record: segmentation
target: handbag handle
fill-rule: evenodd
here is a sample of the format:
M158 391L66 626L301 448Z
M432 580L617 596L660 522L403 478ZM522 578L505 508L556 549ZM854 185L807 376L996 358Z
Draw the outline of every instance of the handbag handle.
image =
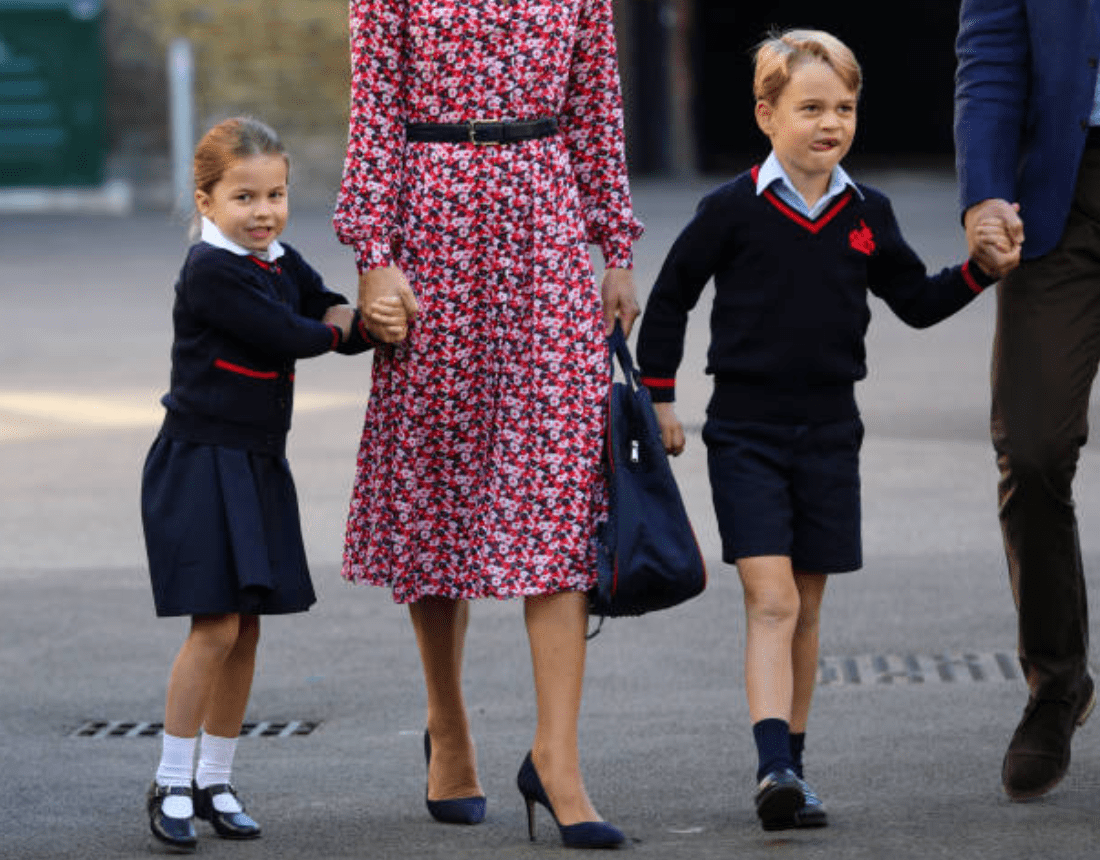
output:
M634 364L620 320L616 318L613 330L607 339L609 350L609 361L611 365L612 375L614 371L614 362L617 357L627 383L633 388L640 384L640 373Z

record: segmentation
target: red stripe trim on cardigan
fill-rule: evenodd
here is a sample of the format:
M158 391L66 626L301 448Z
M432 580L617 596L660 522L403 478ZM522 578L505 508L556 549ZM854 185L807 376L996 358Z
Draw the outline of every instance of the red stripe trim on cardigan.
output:
M675 379L647 377L642 376L641 379L642 384L643 384L650 388L670 389L675 387Z
M263 379L277 379L279 375L276 371L260 371L237 365L219 358L214 361L215 367L252 378Z
M968 260L962 265L961 272L963 277L968 287L976 294L982 293L984 289L976 280L973 274L970 270L970 260Z
M251 260L262 268L269 271L273 271L277 274L281 274L282 270L278 263L275 261L265 261L253 255L249 255Z
M813 234L819 233L852 199L852 194L851 190L846 191L840 199L824 214L812 221L786 204L775 195L769 188L763 191L763 197L785 216ZM757 182L760 170L759 165L753 167L751 173L754 184Z
M342 332L337 326L329 325L330 330L333 335L333 340L329 350L336 350L342 339Z

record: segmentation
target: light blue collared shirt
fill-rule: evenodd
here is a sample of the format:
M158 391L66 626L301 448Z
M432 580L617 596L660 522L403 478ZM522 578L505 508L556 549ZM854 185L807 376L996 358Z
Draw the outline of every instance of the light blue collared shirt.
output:
M810 208L800 192L795 188L773 150L761 166L756 183L756 192L758 196L771 187L781 200L812 221L827 208L829 204L850 187L862 198L862 194L851 178L839 164L834 168L826 193Z
M203 216L201 222L201 240L211 245L231 252L240 256L254 256L269 262L276 260L285 253L284 249L277 240L272 240L265 252L251 251L233 242L226 237L213 221Z
M1094 92L1094 99L1092 111L1090 117L1090 125L1095 126L1100 126L1100 76L1098 76L1096 86Z

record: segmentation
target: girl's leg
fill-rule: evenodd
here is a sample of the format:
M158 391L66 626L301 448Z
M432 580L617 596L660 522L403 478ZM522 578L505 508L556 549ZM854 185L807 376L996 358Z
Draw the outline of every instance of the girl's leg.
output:
M260 631L260 618L254 615L240 615L236 643L227 656L216 679L203 724L204 733L224 738L238 738L250 695Z
M208 709L204 720L198 767L195 774L195 783L199 788L232 783L232 765L251 689L260 630L260 618L254 615L241 615L237 641L218 674ZM242 809L232 795L223 794L215 796L215 807L221 812L238 812Z
M193 738L198 734L212 702L214 690L224 666L237 645L241 622L238 614L194 616L189 634L178 654L170 675L167 692L164 729L166 733L178 737Z
M483 796L477 773L476 754L467 716L461 684L464 645L469 613L468 602L438 597L426 597L409 606L410 616L418 641L427 692L427 728L431 742L431 758L428 776L428 800L439 800Z
M794 577L799 596L799 608L791 650L793 673L793 692L790 725L792 733L805 733L816 681L818 662L820 611L827 579L826 575L796 571Z
M525 619L529 638L536 695L537 723L531 754L533 763L560 824L564 825L601 820L585 791L579 762L578 727L586 652L587 612L587 595L577 592L562 592L525 598Z
M162 753L155 780L159 786L187 787L189 796L168 796L158 805L162 813L170 819L191 819L193 806L189 793L192 779L193 757L197 735L209 705L219 673L236 644L240 618L234 614L193 617L190 632L178 653L170 674L166 698ZM168 822L158 821L154 811L157 807L150 798L150 812L154 819L154 833L164 841L186 840L193 844L194 835L188 823L185 833L178 824L167 834L158 831L166 826Z

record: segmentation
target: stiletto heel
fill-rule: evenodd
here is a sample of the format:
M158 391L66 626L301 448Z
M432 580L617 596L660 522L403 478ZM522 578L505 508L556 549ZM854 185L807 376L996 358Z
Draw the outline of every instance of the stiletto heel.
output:
M525 797L530 842L536 841L535 832L535 806L536 802L533 797Z
M464 798L440 800L435 801L428 799L427 786L425 792L425 800L427 808L432 817L439 822L452 824L473 825L480 823L484 820L486 813L486 796L476 796ZM425 729L424 738L424 746L426 765L430 766L431 750L430 734Z
M535 841L535 829L534 808L536 803L542 804L551 815L558 828L564 846L574 848L615 848L625 842L625 835L615 826L603 821L583 822L570 825L562 825L558 820L555 812L544 789L529 752L523 762L517 776L517 786L527 805L529 834L531 841Z

